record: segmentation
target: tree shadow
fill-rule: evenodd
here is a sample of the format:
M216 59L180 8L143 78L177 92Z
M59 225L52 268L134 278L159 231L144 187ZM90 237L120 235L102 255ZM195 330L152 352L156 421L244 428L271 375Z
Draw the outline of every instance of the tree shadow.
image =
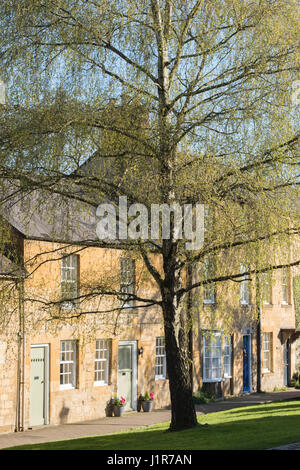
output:
M230 411L230 414L234 415L238 414L240 415L252 413L267 413L278 412L300 410L300 405L298 401L298 404L289 404L282 406L269 406L266 408L261 408L265 405L264 404L254 405L250 405L246 408L241 406L241 407L234 409L228 410L228 414ZM268 405L270 404L265 404Z

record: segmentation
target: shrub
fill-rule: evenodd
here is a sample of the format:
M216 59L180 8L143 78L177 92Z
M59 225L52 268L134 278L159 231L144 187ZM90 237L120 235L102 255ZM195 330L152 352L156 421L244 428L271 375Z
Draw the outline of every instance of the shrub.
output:
M300 385L300 377L298 372L295 372L292 377L291 384L294 387L299 387Z
M199 390L199 391L193 394L193 398L194 404L203 404L213 402L215 401L215 395L211 393L202 391L203 390Z

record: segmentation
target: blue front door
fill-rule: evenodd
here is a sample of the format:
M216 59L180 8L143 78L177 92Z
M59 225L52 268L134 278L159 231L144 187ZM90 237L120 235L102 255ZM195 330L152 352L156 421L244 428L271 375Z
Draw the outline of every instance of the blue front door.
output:
M251 336L249 335L244 335L243 338L243 393L250 393L251 375L251 355L250 340Z

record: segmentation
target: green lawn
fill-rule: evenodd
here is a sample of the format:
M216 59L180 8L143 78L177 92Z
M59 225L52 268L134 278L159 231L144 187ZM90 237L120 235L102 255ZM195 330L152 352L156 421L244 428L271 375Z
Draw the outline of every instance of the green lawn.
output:
M157 425L144 429L106 435L24 446L9 448L13 449L48 450L175 450L249 450L266 449L272 447L295 442L300 442L300 400L296 400L244 407L226 411L199 416L198 420L201 425L207 422L208 426L199 427L189 430L171 433L164 432L168 429L168 423Z

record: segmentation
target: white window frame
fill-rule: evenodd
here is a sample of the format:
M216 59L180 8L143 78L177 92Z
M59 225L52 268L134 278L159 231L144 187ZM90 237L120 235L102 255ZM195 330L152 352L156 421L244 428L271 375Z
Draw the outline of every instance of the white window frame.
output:
M288 267L284 268L282 268L281 277L281 294L282 300L281 304L284 305L289 305L290 303L290 272Z
M224 335L224 378L232 378L232 339L231 335ZM227 363L229 366L229 373L226 372L226 367Z
M268 373L272 372L272 333L270 332L264 332L263 335L263 373ZM266 352L268 355L268 366L270 367L265 367L265 356ZM267 344L268 348L266 350L265 348ZM267 335L267 340L266 338Z
M71 383L63 384L60 383L60 390L65 390L74 389L76 388L77 378L77 351L78 347L77 342L76 340L61 340L60 345L60 380L62 375L70 375L65 373L61 373L61 365L68 364L72 364L71 379L72 377ZM73 360L62 360L62 356L63 352L68 353L73 352ZM68 349L64 351L62 351L62 344L64 343L68 343L68 345L72 345L72 349Z
M244 275L243 279L240 284L240 303L242 306L246 306L250 305L250 288L249 275ZM242 264L240 266L240 272L242 273L248 270L249 270L249 266Z
M121 300L121 308L134 308L134 298L130 299L129 297L126 301L126 294L134 294L135 288L135 261L131 258L126 258L122 257L124 258L120 258L120 291L125 294L124 296L125 298L124 300Z
M62 301L61 308L66 309L72 309L76 308L77 304L76 298L78 295L78 264L79 266L78 259L79 255L75 254L64 254L61 260L61 295ZM67 293L70 292L70 296L75 298L73 299L75 300L63 301L65 293L64 289L64 285L71 286Z
M203 383L210 383L219 382L224 380L223 375L223 362L222 339L222 333L218 331L214 331L212 332L208 332L202 335L203 343ZM220 370L220 376L212 378L206 376L206 369L205 365L206 363L206 359L210 359L212 364L212 359L218 359L220 362L218 369ZM210 345L212 338L219 338L221 344L218 348L220 350L220 354L217 356L212 356L211 354L207 354L207 350L210 346L210 350L213 351L217 348L215 347ZM210 369L213 370L213 368Z
M165 341L165 337L156 337L155 352L155 380L159 380L166 379L167 375L166 360ZM161 370L162 367L162 374L157 374L157 370L158 366ZM162 361L162 363L157 363L158 359Z
M109 372L110 350L110 345L111 343L109 339L96 339L95 342L95 349L94 372L94 386L101 386L108 385L109 377ZM95 377L97 372L101 372L101 370L97 370L96 366L100 363L104 363L104 380L96 380ZM105 357L103 357L97 358L97 352L100 352L100 356L102 351L103 352ZM100 342L99 347L97 347L97 342Z

